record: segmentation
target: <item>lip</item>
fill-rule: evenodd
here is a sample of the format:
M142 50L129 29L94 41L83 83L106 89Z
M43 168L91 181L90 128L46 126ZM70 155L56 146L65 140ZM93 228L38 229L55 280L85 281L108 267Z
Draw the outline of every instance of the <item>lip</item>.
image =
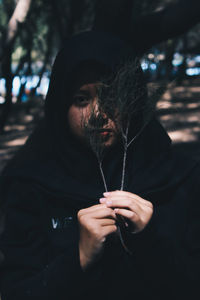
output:
M103 134L107 134L111 132L113 132L113 130L108 128L100 128L102 129L98 128L90 128L89 131L94 132L98 132Z
M111 131L102 131L101 130L100 135L105 136L109 135Z

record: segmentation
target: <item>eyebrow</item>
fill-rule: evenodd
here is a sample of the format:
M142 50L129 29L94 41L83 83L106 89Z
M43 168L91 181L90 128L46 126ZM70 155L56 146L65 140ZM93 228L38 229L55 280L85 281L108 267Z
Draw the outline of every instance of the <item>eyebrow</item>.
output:
M90 92L85 90L78 90L74 93L74 97L76 95L82 95L89 96L90 94Z

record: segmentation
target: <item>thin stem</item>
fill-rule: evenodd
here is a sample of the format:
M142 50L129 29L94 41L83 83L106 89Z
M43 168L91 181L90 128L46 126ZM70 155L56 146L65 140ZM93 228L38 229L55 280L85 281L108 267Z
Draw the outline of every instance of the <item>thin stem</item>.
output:
M122 191L124 188L125 173L126 169L126 165L127 151L128 147L127 143L128 135L129 126L129 122L128 122L125 135L124 140L125 138L124 149L123 165L122 172L121 188L120 190Z
M127 145L127 148L130 146L133 141L135 141L136 138L141 134L143 130L149 122L149 119L142 127L141 129L132 139Z
M122 191L124 188L125 174L126 165L127 151L127 140L126 143L124 151L123 163L122 174L121 186L120 190Z
M107 191L108 193L108 190L105 178L102 166L102 161L99 161L99 166L100 170L104 185L106 193Z
M131 255L134 254L128 249L129 248L125 245L124 240L121 233L121 229L118 225L118 234L122 245L126 252Z
M127 151L128 147L127 145L128 137L129 123L128 121L127 126L125 133L124 133L122 129L122 133L124 140L124 152L123 161L122 174L121 189L120 188L121 192L124 188L125 175L126 167ZM120 240L121 243L126 252L131 255L132 253L127 247L122 236L121 229L119 225L118 226L118 233ZM123 216L119 216L118 214L117 219L120 225L124 227L126 222L125 223L125 218Z

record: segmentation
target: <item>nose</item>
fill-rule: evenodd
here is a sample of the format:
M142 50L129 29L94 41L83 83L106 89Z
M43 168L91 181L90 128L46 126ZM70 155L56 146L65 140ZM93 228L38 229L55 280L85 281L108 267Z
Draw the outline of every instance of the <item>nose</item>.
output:
M103 119L107 119L107 116L105 112L104 113L102 107L99 106L98 98L97 100L96 97L93 103L93 112L96 117L98 117L100 114Z
M96 128L100 128L107 124L108 120L107 116L102 110L99 106L97 99L94 100L92 110L89 120L89 124L94 127Z

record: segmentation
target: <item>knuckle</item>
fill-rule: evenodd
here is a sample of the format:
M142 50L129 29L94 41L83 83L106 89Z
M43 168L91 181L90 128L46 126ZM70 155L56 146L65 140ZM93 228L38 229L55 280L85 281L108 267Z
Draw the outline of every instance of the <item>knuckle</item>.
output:
M118 228L117 229L117 225L113 225L113 232L116 232Z
M83 211L84 210L79 210L77 214L77 218L80 219L82 215Z
M98 240L102 238L102 235L100 229L97 227L95 227L94 229L93 227L92 234L95 238L95 239L99 239Z
M96 227L93 221L94 220L88 219L86 220L85 221L86 225L87 223L87 228L89 231L93 231Z
M127 202L128 207L129 206L133 205L133 203L131 199L128 199Z
M146 210L146 212L148 215L153 213L153 207L147 207Z
M153 209L153 205L152 202L148 201L145 202L147 203L149 207Z
M109 215L107 216L115 217L115 213L113 209L111 208L106 208L106 211L105 212Z
M112 210L111 214L110 212L111 216L112 217L115 219L116 217L116 215L114 211Z
M144 201L144 204L151 208L153 208L153 206L152 202L149 201L144 199L145 203Z
M134 211L138 211L136 210L140 207L135 203L132 203L131 205L131 209Z
M133 216L135 221L138 222L140 219L139 215L135 213L134 212L134 216Z
M81 223L85 223L86 219L85 215L80 215L79 220Z
M82 215L78 217L78 220L79 224L85 224L85 219L83 215Z
M152 202L149 202L150 207L153 211L153 209L154 208Z

